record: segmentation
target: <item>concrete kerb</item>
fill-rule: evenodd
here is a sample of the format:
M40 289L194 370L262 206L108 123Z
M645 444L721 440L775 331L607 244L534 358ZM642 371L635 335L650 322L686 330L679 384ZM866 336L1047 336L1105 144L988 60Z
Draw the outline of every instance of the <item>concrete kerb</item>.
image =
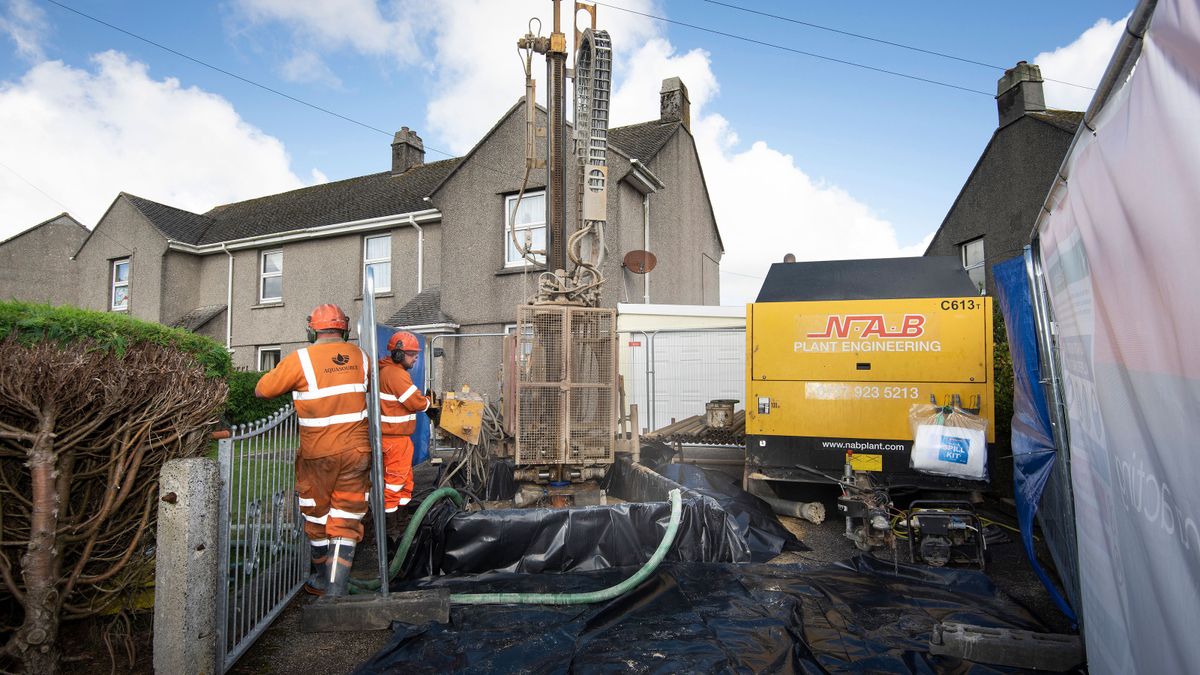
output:
M160 473L159 510L157 530L154 620L153 631L153 667L157 673L207 674L217 671L216 656L217 651L216 600L218 573L218 527L219 471L215 460L204 458L189 458L167 461Z

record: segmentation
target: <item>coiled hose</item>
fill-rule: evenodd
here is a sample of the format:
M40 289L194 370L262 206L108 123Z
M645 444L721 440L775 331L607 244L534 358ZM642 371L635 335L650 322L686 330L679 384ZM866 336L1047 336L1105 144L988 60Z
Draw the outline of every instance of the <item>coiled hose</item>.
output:
M671 513L666 533L650 559L634 574L618 584L598 591L577 593L498 593L452 594L449 601L454 604L528 604L561 605L586 604L606 601L624 594L635 588L651 575L662 561L674 542L681 518L681 496L679 488L670 491Z
M597 591L577 593L497 593L451 594L449 599L452 604L528 604L561 605L586 604L606 601L620 596L635 588L647 579L658 567L673 544L680 524L682 510L680 489L672 489L669 495L671 510L669 522L663 538L649 560L631 576L618 584ZM463 503L462 498L454 488L444 487L433 492L417 509L389 566L389 574L392 578L398 574L420 523L434 503L443 498L450 498L461 508ZM350 580L350 592L359 594L377 590L380 586L380 580Z
M420 525L429 510L440 500L446 498L451 499L460 509L464 503L462 496L454 489L449 487L443 487L436 490L421 502L408 525L398 548L389 565L388 573L390 578L394 578L400 571L409 549ZM378 590L382 582L378 579L363 580L351 578L349 582L349 592L354 595Z

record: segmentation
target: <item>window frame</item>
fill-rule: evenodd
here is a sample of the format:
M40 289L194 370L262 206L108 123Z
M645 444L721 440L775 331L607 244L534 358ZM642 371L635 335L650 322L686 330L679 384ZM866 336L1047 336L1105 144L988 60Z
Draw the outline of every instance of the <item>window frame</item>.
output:
M125 312L129 311L130 301L131 257L124 257L126 258L112 259L110 266L110 311L120 311ZM116 303L116 292L118 287L125 287L125 303L119 307ZM117 268L124 263L126 267L125 281L117 281Z
M979 269L982 271L982 282L979 286L980 293L985 292L987 279L986 260L986 250L985 237L981 236L963 242L959 245L960 251L960 259L964 270L970 275L972 270ZM979 261L972 264L968 264L967 254L968 247L977 242L980 244L981 254Z
M376 293L386 293L391 292L391 279L392 249L391 244L392 236L390 232L382 234L368 235L364 235L362 252L363 264L362 286L365 290L367 276L370 266L376 264L387 263L389 267L389 272L384 280L387 286L381 287L378 286L374 289ZM386 258L368 258L368 242L373 239L387 239L388 243L388 254Z
M284 263L283 258L283 252L282 248L263 250L259 252L259 281L258 300L260 304L279 303L283 302L282 287L282 280ZM278 296L268 297L264 295L265 287L265 279L275 277L280 277L280 288ZM279 263L277 272L267 272L265 268L265 263L267 255L279 253Z
M505 195L504 204L504 228L503 233L504 239L502 243L504 268L509 269L527 267L543 267L547 264L545 254L535 255L535 259L541 259L536 262L529 261L523 256L515 260L510 261L508 255L509 251L508 247L514 236L513 231L520 232L528 230L543 229L546 233L545 238L549 239L548 224L544 214L539 224L523 225L518 226L512 223L512 219L515 215L513 207L516 202L518 194ZM541 197L544 201L547 197L545 189L525 192L521 197L522 201L531 197Z
M278 355L274 363L277 365L282 361L282 350L280 345L267 345L265 346L259 346L256 351L256 365L259 372L266 372L272 369L268 368L263 368L263 354L269 352L276 352Z

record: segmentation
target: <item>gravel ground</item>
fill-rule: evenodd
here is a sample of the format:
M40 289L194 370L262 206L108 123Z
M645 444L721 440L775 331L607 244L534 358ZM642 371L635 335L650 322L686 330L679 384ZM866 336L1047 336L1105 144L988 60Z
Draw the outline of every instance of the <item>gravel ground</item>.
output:
M388 643L392 634L387 631L311 634L300 631L302 607L313 600L302 592L232 669L234 673L293 673L297 672L348 673ZM1054 632L1069 632L1069 626L1035 576L1014 533L1011 542L990 546L991 559L986 572L999 589L1029 609ZM813 550L804 552L786 552L769 562L779 564L825 562L836 562L859 554L853 543L843 536L844 522L836 514L836 492L831 489L808 498L822 500L830 517L820 525L782 515L779 521ZM365 544L355 557L355 576L371 577L375 569L375 554L373 545ZM436 468L424 465L418 468L417 485L428 485L433 481ZM990 511L1011 512L1011 507L993 500L984 505ZM901 561L907 558L907 550L901 543ZM890 560L890 551L877 554L882 558ZM368 531L373 527L368 520L366 524Z

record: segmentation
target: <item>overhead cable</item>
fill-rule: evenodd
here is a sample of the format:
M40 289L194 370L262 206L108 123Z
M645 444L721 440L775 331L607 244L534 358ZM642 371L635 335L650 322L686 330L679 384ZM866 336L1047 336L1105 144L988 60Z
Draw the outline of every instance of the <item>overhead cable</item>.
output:
M835 28L784 16L740 6L718 0L704 0L708 3L744 12L821 30L904 49L970 64L1002 71L1007 71L1005 67L937 51ZM1047 81L1092 91L1096 88L1051 78L1042 78Z
M304 100L202 60L140 35L54 0L44 0L47 2L77 15L199 65L299 104L381 134L391 137L392 133L321 106ZM425 144L424 149L452 158L460 156ZM484 165L481 166L495 172L519 178L519 174Z
M992 93L937 80L887 69L798 49L762 40L654 15L602 2L596 2L597 5L659 21L766 47L884 74L994 98Z

